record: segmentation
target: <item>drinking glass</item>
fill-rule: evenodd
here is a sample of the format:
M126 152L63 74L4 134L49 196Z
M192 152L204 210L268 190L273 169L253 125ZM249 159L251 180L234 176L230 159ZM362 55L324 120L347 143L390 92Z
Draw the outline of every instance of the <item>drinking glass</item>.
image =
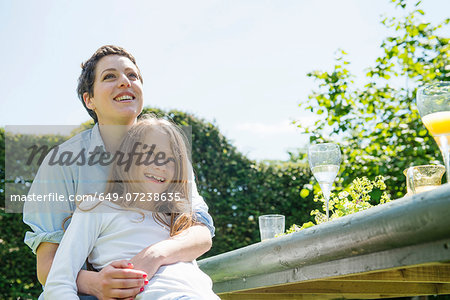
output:
M441 165L422 165L418 166L414 166L404 170L403 174L406 176L407 188L407 196L431 190L437 187L441 184L441 179L445 171L445 167Z
M311 170L314 176L318 182L320 186L326 201L326 215L328 221L329 219L329 199L332 188L333 183L338 173L341 161L341 152L339 146L335 144L331 143L323 143L321 144L310 145L308 148L308 159Z
M276 214L268 214L270 215L265 215L259 216L259 224L261 241L267 240L268 239L273 238L278 234L284 233L285 229L285 217L284 215Z
M434 138L438 145L442 154L447 173L447 182L450 182L450 165L449 167L450 159L450 148L449 150L450 142L450 82L439 82L435 83L429 84L418 89L417 96L417 106L423 123L430 133Z

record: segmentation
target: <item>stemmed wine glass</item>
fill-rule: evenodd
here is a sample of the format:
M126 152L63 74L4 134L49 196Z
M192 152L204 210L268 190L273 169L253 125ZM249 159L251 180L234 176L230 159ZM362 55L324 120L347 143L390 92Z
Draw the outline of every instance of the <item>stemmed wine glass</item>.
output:
M323 143L321 144L310 145L308 148L308 159L311 170L314 176L318 182L320 186L326 201L326 212L327 222L329 219L329 199L332 188L333 183L338 173L341 161L341 152L339 146L335 144L331 143Z
M450 182L450 132L450 82L438 82L436 83L428 84L418 89L417 94L417 106L423 123L430 133L434 138L438 145L442 154L447 173L447 182Z

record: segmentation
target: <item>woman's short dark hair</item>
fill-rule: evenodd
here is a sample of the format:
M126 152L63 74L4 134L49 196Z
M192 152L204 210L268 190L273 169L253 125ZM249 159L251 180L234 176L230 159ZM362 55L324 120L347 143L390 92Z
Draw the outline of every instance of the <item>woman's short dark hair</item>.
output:
M127 51L121 47L112 45L106 45L101 47L85 62L81 64L82 71L78 79L77 94L82 103L84 107L97 124L98 120L96 113L92 110L87 107L85 103L83 98L83 94L87 92L90 97L93 97L94 84L95 80L95 72L96 66L99 60L104 57L110 55L116 55L123 56L129 59L133 62L137 69L139 73L139 77L141 82L143 83L143 79L134 57Z

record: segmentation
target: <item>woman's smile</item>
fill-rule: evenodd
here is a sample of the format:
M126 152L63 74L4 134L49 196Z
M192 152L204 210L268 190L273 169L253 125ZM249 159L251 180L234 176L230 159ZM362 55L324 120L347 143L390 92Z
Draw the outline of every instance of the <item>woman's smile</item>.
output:
M113 98L113 100L119 102L123 102L127 103L131 102L136 99L135 95L131 92L122 92L117 95L117 96Z

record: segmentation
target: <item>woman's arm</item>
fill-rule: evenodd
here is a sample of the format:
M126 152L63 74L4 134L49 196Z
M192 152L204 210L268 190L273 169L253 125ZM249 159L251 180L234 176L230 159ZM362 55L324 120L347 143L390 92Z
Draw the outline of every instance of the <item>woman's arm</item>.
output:
M37 275L39 282L43 285L45 285L47 278L49 272L55 255L59 244L44 242L39 245L36 252L37 262Z

